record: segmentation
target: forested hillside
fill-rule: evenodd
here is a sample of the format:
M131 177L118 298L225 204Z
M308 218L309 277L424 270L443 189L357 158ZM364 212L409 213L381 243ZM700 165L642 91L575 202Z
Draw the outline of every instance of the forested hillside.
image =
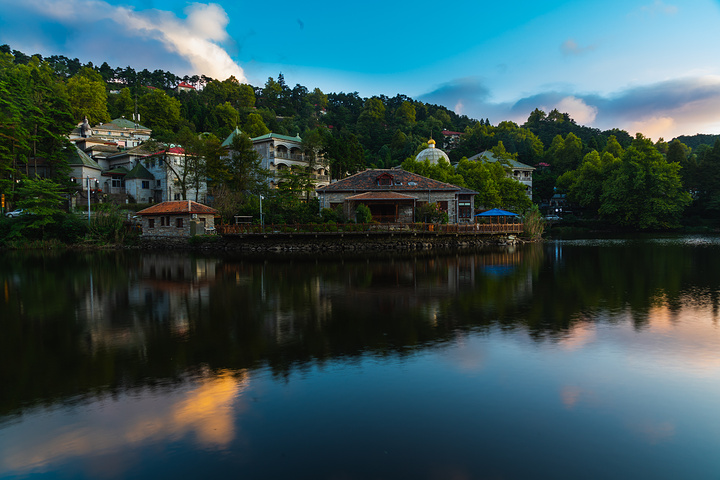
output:
M577 124L566 112L534 110L522 126L508 120L495 125L456 114L445 107L418 101L401 94L363 98L356 92L324 92L311 86L289 86L281 73L260 86L239 83L235 78L214 79L203 76L179 76L167 71L136 71L130 67L97 66L61 56L31 56L4 46L0 47L0 177L5 186L21 168L41 156L62 172L64 136L86 116L92 126L119 117L131 118L137 110L142 124L152 129L157 141L180 144L200 134L221 140L237 127L252 138L270 132L293 136L300 135L304 142L322 151L330 161L332 177L338 178L367 167L390 167L400 165L477 189L503 189L491 183L492 172L471 171L467 165L452 172L413 164L412 159L432 136L443 147L442 130L464 132L457 144L448 154L453 164L490 148L499 158L512 158L535 168L533 198L536 203L546 201L555 193L567 193L568 199L582 207L583 215L608 219L620 225L642 224L646 228L676 225L692 194L694 213L707 218L720 206L720 146L711 135L654 142L618 129L605 131ZM659 192L656 211L636 214L653 218L641 220L631 215L620 221L617 215L628 213L616 204L631 201L647 205L650 193L624 191L608 192L620 184L637 189L637 168L645 170L643 192ZM179 92L176 86L183 81L194 88ZM490 207L508 205L502 199ZM635 169L622 167L636 162Z

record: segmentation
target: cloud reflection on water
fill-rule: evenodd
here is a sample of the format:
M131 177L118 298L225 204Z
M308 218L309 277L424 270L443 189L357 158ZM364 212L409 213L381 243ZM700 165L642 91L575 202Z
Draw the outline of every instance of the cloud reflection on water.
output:
M90 458L100 456L113 456L112 452L123 451L123 456L132 449L157 443L178 441L191 435L199 448L210 449L225 449L237 436L235 423L237 412L244 410L240 397L249 384L248 372L223 372L218 375L201 379L192 389L181 388L160 394L149 390L130 394L125 398L100 400L89 405L82 405L69 409L58 409L29 416L27 422L20 422L7 428L0 443L0 471L12 471L22 474L52 470L54 465L63 464L75 458ZM112 462L113 476L118 476L118 468L129 468L128 462ZM101 474L96 464L94 475Z

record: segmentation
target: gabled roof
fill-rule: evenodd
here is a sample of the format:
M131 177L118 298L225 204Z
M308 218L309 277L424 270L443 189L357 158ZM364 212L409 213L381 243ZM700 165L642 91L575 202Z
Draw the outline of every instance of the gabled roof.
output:
M137 179L148 180L153 180L155 179L154 175L147 170L142 164L142 163L138 161L133 169L126 175L125 180Z
M232 143L234 138L242 133L239 129L239 128L236 127L234 131L222 142L221 147L228 147L233 144Z
M375 192L380 191L401 193L425 191L443 191L473 194L477 192L450 184L442 182L400 169L368 169L324 187L318 188L317 192ZM389 185L378 185L378 179L382 177L391 177L392 180Z
M491 151L485 151L468 158L468 160L473 161L483 161L493 163L500 161L505 164L511 167L511 168L535 170L535 167L529 166L515 160L509 159L505 159L499 160Z
M367 192L360 194L352 196L346 198L346 200L354 200L352 201L361 200L365 201L372 200L416 200L416 197L411 196L402 194L395 192L387 191L389 192Z
M118 175L126 175L129 173L128 169L122 166L120 166L110 170L106 171L102 173L103 176Z
M123 118L117 118L108 123L96 125L95 129L125 129L150 130L149 128L141 125L137 124L133 121Z
M109 156L108 158L111 159L118 157L127 156L147 156L153 153L146 149L145 144L142 144L137 146L130 149L119 152L114 155Z
M178 201L168 201L157 204L136 213L139 215L155 215L178 214L215 214L219 213L217 210L205 205L189 200L182 200Z
M99 170L103 170L102 169L99 164L83 151L75 146L74 146L67 150L68 160L68 166L82 166Z
M253 142L274 139L296 142L300 143L302 140L300 136L293 137L289 136L272 133L269 133L264 135L253 138L252 139Z
M153 156L162 154L166 153L169 154L180 155L184 155L185 153L184 148L180 147L173 147L162 150L160 150L149 155Z

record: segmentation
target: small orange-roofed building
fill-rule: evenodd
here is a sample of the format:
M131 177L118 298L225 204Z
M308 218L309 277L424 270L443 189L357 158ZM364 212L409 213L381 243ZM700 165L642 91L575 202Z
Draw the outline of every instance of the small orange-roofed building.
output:
M141 218L143 237L188 237L199 234L215 233L214 218L219 212L211 207L189 200L163 202L142 210L137 213Z

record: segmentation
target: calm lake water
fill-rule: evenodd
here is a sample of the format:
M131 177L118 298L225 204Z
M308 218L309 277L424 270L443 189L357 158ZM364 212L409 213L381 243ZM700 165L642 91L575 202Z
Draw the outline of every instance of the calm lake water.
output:
M262 259L131 252L4 253L0 255L0 478L49 478L440 479L716 479L720 478L720 328L720 237L695 236L639 239L549 241L545 244L474 252L377 255L370 257L271 257Z

